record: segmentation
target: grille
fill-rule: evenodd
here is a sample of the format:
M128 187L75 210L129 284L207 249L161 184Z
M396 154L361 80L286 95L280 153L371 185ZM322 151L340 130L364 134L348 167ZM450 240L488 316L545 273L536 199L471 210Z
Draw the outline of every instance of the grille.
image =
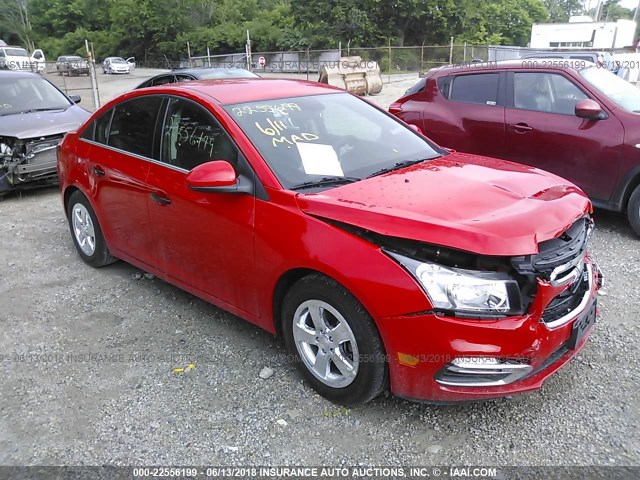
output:
M593 228L593 221L588 217L584 217L576 222L559 237L540 243L539 248L539 253L534 255L515 257L512 260L512 264L519 273L526 276L534 275L537 277L550 280L555 269L578 259L582 257L588 246Z
M579 306L590 287L588 270L583 263L583 258L588 247L593 227L593 222L590 217L583 217L570 226L563 234L556 238L540 243L538 254L518 257L513 257L511 261L514 268L524 279L523 298L523 308L531 304L536 292L537 278L559 283L568 282L575 278L568 288L552 300L543 313L542 321L554 327L564 323L564 317Z
M579 281L576 281L573 285L553 299L544 311L542 317L543 322L550 323L555 321L568 314L579 306L585 294L589 289L589 276L587 268L583 267L582 274Z

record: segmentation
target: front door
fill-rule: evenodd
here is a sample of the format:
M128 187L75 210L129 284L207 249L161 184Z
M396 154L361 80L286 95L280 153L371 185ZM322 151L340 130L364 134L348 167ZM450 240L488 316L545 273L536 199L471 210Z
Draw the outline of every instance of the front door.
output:
M610 172L618 170L624 130L621 123L610 113L606 119L598 120L583 119L575 116L575 105L580 99L592 98L571 79L561 73L535 72L516 72L510 74L512 89L512 104L505 110L506 142L503 158L530 165L549 171L567 179L582 188L591 198L606 201L613 190L617 176Z
M164 271L170 276L247 312L257 316L255 273L254 238L255 196L239 194L195 192L186 187L185 179L189 171L200 164L215 160L226 160L235 167L240 157L238 149L214 117L198 104L186 99L173 97L169 100L162 135L161 161L151 164L148 181L154 189L148 200L150 216L158 246Z

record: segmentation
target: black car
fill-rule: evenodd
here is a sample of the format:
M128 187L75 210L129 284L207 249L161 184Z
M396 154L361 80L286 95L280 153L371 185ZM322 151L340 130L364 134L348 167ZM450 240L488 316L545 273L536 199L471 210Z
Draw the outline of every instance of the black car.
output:
M245 69L239 68L192 68L190 69L177 69L170 72L157 75L145 81L136 88L142 88L184 81L197 80L222 79L229 78L259 78L259 76Z
M68 76L89 75L89 63L79 56L59 56L56 62L56 70L59 75L67 74Z
M90 116L89 112L75 104L81 101L79 96L68 97L50 82L40 75L29 72L11 71L0 71L0 197L18 187L24 187L55 182L57 178L56 159L56 149L66 132L76 129Z

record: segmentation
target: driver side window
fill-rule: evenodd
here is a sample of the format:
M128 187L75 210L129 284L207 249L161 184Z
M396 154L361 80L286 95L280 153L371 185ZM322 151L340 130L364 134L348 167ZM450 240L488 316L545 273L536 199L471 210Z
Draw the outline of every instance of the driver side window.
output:
M165 163L186 170L190 170L201 164L216 160L225 160L236 168L238 156L237 148L220 125L208 111L188 100L177 98L170 98L162 135L162 153L161 160Z
M575 115L575 105L578 101L589 97L573 83L562 75L558 74L525 72L521 73L514 73L513 79L514 95L514 108L558 114Z

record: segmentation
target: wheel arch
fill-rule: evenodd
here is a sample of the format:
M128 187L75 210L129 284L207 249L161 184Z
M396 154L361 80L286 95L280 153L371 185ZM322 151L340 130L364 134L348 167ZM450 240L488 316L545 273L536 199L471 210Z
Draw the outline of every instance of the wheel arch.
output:
M85 193L81 191L81 189L74 185L67 186L63 193L63 205L65 213L65 215L67 215L68 205L70 198L76 191L80 191L84 194Z
M626 173L620 182L611 200L610 204L613 210L622 211L622 212L626 211L629 200L634 191L640 184L640 165L637 165Z
M274 329L276 337L282 338L283 332L282 317L282 304L287 291L299 280L311 274L327 275L325 273L309 268L294 268L283 273L278 280L273 291L272 300L272 310Z
M640 169L627 185L624 194L622 201L621 208L622 206L622 211L626 211L631 196L638 186L640 186Z
M378 329L375 319L366 305L359 296L342 281L334 275L315 268L305 267L297 267L284 272L277 281L272 296L272 318L276 337L281 338L283 333L282 312L283 301L289 289L298 281L307 276L315 274L323 276L330 279L338 284L357 300L362 307L372 318Z

